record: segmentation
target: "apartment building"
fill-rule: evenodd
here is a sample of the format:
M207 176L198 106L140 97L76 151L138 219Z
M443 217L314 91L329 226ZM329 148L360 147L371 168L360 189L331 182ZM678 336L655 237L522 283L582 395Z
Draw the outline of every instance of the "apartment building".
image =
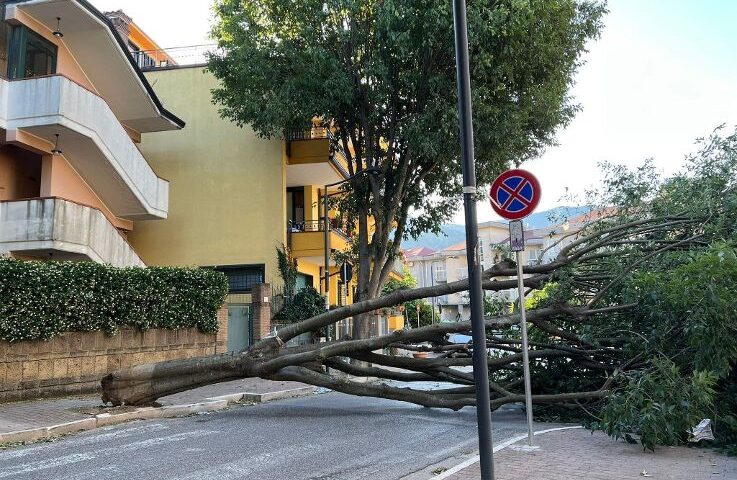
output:
M449 283L467 278L468 274L465 241L436 252L426 247L418 247L404 250L405 265L418 281L418 286L423 287ZM588 213L572 218L562 223L539 229L528 229L524 231L526 249L520 254L523 265L530 266L550 262L557 256L561 249L576 239L579 231L595 217ZM484 269L488 269L503 259L513 257L509 247L509 230L508 223L491 221L478 224L480 262ZM469 299L467 291L428 299L438 309L441 321L467 320L470 318ZM514 302L519 296L516 288L487 294L508 302Z
M349 248L350 238L357 232L335 212L328 212L328 222L324 222L323 201L326 196L339 194L339 187L324 188L348 177L346 158L331 140L331 131L317 126L306 131L287 131L284 138L263 139L248 127L242 128L220 117L217 106L213 104L211 91L219 85L217 79L205 69L206 53L214 47L210 45L162 49L121 10L106 14L121 38L126 38L128 54L158 97L187 121L186 129L143 135L138 147L157 173L169 181L169 207L166 221L142 224L128 234L128 240L146 265L202 266L215 268L225 273L229 280L230 290L227 301L232 325L248 325L253 286L262 283L281 284L276 249L287 246L299 272L298 287L312 286L325 295L325 250L329 252L329 305L333 307L352 303L356 278L344 283L333 255ZM325 238L326 226L328 230L327 246Z
M169 182L154 168L140 148L141 139L180 131L185 123L165 108L129 51L129 45L106 16L84 1L64 0L7 0L0 3L0 253L23 259L86 260L122 266L144 265L142 254L128 241L137 228L161 222L169 214Z

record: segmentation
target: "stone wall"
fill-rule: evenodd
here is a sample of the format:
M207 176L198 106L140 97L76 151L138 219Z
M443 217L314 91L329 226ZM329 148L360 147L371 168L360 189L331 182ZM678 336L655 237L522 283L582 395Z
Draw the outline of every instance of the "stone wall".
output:
M195 328L175 330L154 329L143 332L132 329L124 329L114 336L108 336L102 332L70 332L47 341L18 342L11 344L0 340L0 402L42 397L85 393L97 391L101 377L116 370L154 362L211 355L225 351L227 347L227 307L218 310L219 334L205 334Z

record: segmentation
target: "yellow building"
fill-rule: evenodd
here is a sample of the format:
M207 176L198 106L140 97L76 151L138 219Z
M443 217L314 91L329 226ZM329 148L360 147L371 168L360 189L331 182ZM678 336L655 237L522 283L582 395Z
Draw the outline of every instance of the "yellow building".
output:
M345 179L345 173L331 157L326 138L309 138L303 134L290 141L261 139L249 128L242 128L220 118L217 107L211 101L210 92L218 83L201 65L151 69L145 73L159 96L189 122L185 130L144 137L141 147L161 176L170 181L170 207L168 220L154 225L144 225L129 237L147 264L212 266L221 268L231 279L232 293L248 293L252 283L280 283L276 250L283 245L288 246L301 274L300 285L312 286L323 292L324 236L322 209L323 185ZM348 244L348 236L333 223L330 233L330 247L332 251L344 250ZM330 305L337 305L350 300L352 293L349 288L348 299L340 298L339 275L332 275ZM331 256L331 275L339 272Z

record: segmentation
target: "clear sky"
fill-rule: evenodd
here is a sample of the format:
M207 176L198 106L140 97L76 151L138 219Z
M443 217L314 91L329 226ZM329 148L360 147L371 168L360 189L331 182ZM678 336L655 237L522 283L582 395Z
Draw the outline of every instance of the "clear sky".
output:
M610 0L602 38L590 45L572 93L582 110L571 124L557 135L558 146L550 148L541 157L522 165L540 177L544 194L539 209L546 209L560 204L560 199L567 191L579 193L599 179L597 163L604 160L634 165L651 156L666 174L678 170L686 154L693 151L693 141L723 123L732 129L737 123L737 56L734 52L737 40L737 0ZM121 8L164 48L210 43L207 37L211 20L209 0L90 0L96 7L104 11ZM496 219L486 203L478 205L480 221ZM463 215L459 213L455 220L460 223Z

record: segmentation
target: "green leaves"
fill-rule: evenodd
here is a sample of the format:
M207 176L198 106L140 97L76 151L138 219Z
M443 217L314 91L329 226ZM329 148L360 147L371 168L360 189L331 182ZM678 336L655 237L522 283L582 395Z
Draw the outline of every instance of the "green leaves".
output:
M172 329L197 327L204 332L217 332L216 312L222 304L227 293L227 281L222 273L194 268L153 267L145 268L118 268L90 262L31 262L0 258L0 339L11 342L27 340L47 340L68 331L103 331L113 336L123 326L141 329L162 328Z
M280 137L284 130L308 128L315 117L334 128L337 138L349 137L356 157L352 166L380 166L385 173L371 193L356 180L351 185L353 208L346 206L341 211L359 211L360 204L369 208L369 214L385 227L377 231L392 231L395 224L404 225L413 209L424 213L413 218L409 227L396 230L413 236L435 228L452 215L459 202L460 181L455 59L451 2L444 0L259 0L219 0L215 3L216 23L212 33L221 51L210 58L209 69L222 83L213 93L214 102L221 107L221 115L266 137ZM468 17L478 183L489 183L506 165L533 157L554 141L555 130L569 121L577 109L567 94L587 41L598 36L605 7L597 0L476 0L468 3Z
M288 298L282 308L274 317L275 320L279 320L287 324L296 323L318 315L325 312L325 299L314 287L306 287L297 292L292 298Z
M652 354L658 351L677 359L679 364L687 371L710 371L720 379L728 376L737 360L737 315L734 308L734 303L737 296L737 255L732 247L722 243L717 243L702 252L676 255L682 257L682 264L657 272L643 272L637 275L629 287L632 296L638 300L639 305L633 327L649 337L650 343L641 345L643 353Z
M627 375L620 374L618 380L624 385L612 395L600 414L600 420L594 425L615 438L625 439L630 434L638 434L644 448L653 450L656 445L675 445L686 441L688 431L703 419L713 417L716 376L712 373L697 370L690 375L683 375L675 363L663 357L655 357L650 362L650 368Z
M734 307L737 294L737 193L734 187L737 176L737 133L724 134L719 129L697 142L698 148L680 172L665 178L650 160L633 169L615 165L604 164L605 181L588 199L606 216L584 228L583 238L591 231L611 235L587 260L556 271L545 289L533 294L531 307L542 305L584 305L596 298L595 307L634 306L626 310L603 312L587 319L552 318L555 326L578 337L578 348L587 344L608 356L609 369L599 372L572 361L533 364L533 388L540 393L597 389L617 371L609 399L585 407L598 422L593 425L620 439L636 433L646 448L685 442L686 431L704 418L712 418L717 443L735 453L737 446L737 314ZM529 338L545 346L562 342L552 333L532 327ZM653 220L654 226L641 228L629 222Z

